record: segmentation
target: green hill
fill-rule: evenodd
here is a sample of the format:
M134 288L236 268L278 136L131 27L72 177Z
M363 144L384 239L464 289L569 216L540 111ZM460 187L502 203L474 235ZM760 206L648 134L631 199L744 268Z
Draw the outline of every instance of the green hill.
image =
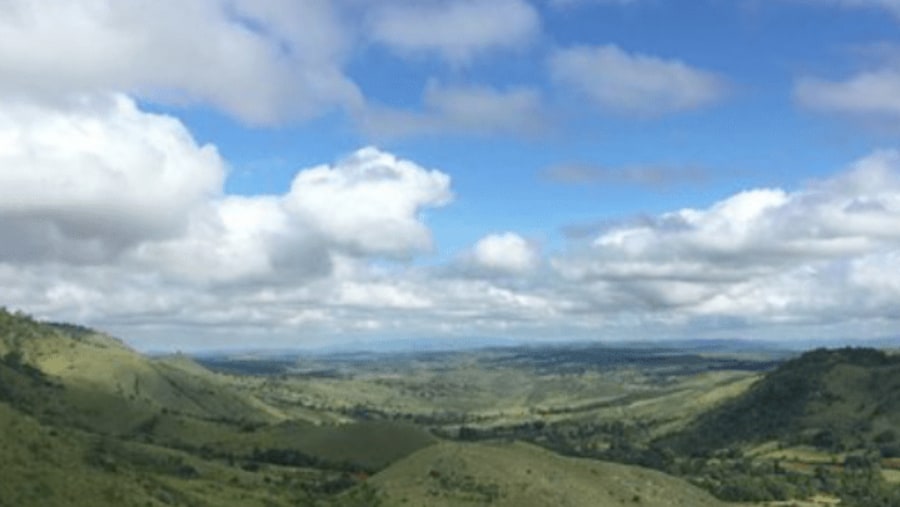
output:
M427 432L412 425L383 422L322 426L287 419L282 413L238 389L239 379L212 373L183 355L154 359L142 356L112 337L78 326L44 323L0 309L0 463L0 507L75 505L211 505L331 505L334 495L358 483L361 471L374 472L435 441Z
M266 467L252 471L217 460L208 460L186 452L88 432L69 427L44 423L0 401L0 489L0 507L133 506L137 507L238 505L267 507L280 506L313 505L313 495L305 485L335 478L321 476L318 471L288 470ZM20 384L30 382L27 378L12 379L16 374L0 366L2 386L8 387L10 379Z
M102 424L105 432L126 433L148 417L164 409L200 418L258 422L273 422L284 418L278 411L247 395L231 389L223 379L185 358L174 357L152 360L134 351L116 339L89 329L70 325L39 323L25 316L0 311L0 356L39 370L65 387L69 404L79 408L69 415L80 415L82 424Z
M701 452L775 440L788 445L806 444L837 452L856 449L879 447L888 455L900 453L900 356L873 349L846 348L835 350L815 350L786 362L759 380L744 393L700 416L690 427L667 440L685 452Z
M441 506L487 505L525 507L536 506L674 506L697 507L724 505L704 491L683 481L656 471L592 460L563 457L530 444L442 443L421 450L372 477L368 482L385 505Z

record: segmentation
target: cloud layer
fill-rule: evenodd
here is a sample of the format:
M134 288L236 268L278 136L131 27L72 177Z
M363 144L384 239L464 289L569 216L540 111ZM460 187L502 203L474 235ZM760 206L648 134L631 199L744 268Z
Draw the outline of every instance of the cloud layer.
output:
M105 151L111 179L137 180L143 192L188 196L178 211L188 217L186 227L169 227L162 211L141 206L140 196L97 208L111 227L96 232L105 261L78 253L82 234L29 237L30 256L6 245L0 254L0 287L11 300L41 315L85 321L129 332L135 339L191 331L195 346L263 336L281 345L340 336L494 335L632 338L667 336L737 336L746 329L763 338L768 327L781 338L790 328L845 338L848 331L871 337L893 327L893 307L900 294L900 277L895 275L900 249L900 152L877 151L836 175L794 191L775 188L752 189L729 196L707 207L676 210L629 224L612 225L583 241L546 253L514 231L486 235L448 265L418 266L404 261L430 249L430 233L421 211L447 204L452 196L448 176L373 148L365 148L334 163L300 170L286 194L245 197L223 195L215 188L224 166L212 147L197 147L176 120L141 112L123 97L112 98L104 114L142 125L149 135L139 139L118 138L119 149ZM60 199L58 189L48 185L44 190L34 188L0 208L0 221L5 227L38 217L64 231L77 216L67 199ZM169 140L169 149L190 161L195 178L141 178L146 164L116 162L160 155L139 149L148 138ZM26 188L32 175L4 173L6 188ZM44 176L61 180L72 167L45 165ZM93 120L89 115L66 119L87 128ZM132 230L127 241L116 241L121 230ZM82 187L103 189L103 179L95 176L97 183Z
M791 320L817 322L871 315L888 316L887 307L876 307L895 295L892 282L872 285L860 282L882 268L888 280L893 278L885 263L895 257L900 245L900 155L895 151L878 152L854 164L847 172L792 193L779 189L757 189L736 194L705 209L685 209L664 214L645 224L615 227L596 236L586 251L555 259L554 266L565 279L596 287L593 297L600 301L625 303L677 319L706 317L729 318L760 324Z

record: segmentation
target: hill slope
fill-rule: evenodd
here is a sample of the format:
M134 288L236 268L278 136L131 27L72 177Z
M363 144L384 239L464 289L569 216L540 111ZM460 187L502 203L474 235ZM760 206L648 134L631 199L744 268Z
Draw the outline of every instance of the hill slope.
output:
M700 416L689 428L668 440L684 451L703 451L775 440L790 444L807 444L835 451L876 446L890 446L898 443L900 423L900 356L872 349L845 349L835 350L817 349L785 363L758 381L741 395Z
M267 477L279 477L281 482L306 477L295 471L255 473L217 461L206 460L180 451L97 435L70 428L44 424L0 401L0 464L0 507L131 506L140 507L187 506L206 507L233 505L266 507L312 505L313 499L303 489L269 486Z
M616 505L701 507L724 505L702 490L674 477L646 469L591 460L563 457L534 446L522 443L504 444L443 443L420 450L369 479L369 485L376 489L386 505L435 506L491 505L524 507L535 506L612 506Z
M11 365L17 364L40 371L66 389L65 401L70 410L64 415L73 418L71 422L116 434L128 433L144 421L163 410L211 420L226 420L262 423L280 420L284 417L276 410L248 395L236 392L222 379L185 358L148 359L112 337L78 326L41 323L24 316L0 311L0 356ZM28 397L26 393L20 393L20 398Z
M185 357L145 358L111 337L77 326L42 323L0 308L0 446L0 507L74 505L267 505L330 505L333 495L355 485L362 470L376 471L434 441L433 437L418 427L388 422L359 423L336 426L317 426L301 421L287 420L276 410L235 388L235 379L212 373ZM349 505L359 505L354 496L348 496Z

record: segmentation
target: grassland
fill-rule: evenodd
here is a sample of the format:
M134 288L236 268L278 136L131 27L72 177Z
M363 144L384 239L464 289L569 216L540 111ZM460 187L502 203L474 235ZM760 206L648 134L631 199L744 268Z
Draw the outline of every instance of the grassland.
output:
M584 345L397 354L183 356L145 357L107 335L76 326L44 323L0 310L0 463L0 506L89 505L310 505L317 506L428 505L724 505L729 501L747 505L813 505L815 501L872 507L900 505L900 434L900 355L870 350L815 351L796 358L777 350L706 350L692 345L679 348Z

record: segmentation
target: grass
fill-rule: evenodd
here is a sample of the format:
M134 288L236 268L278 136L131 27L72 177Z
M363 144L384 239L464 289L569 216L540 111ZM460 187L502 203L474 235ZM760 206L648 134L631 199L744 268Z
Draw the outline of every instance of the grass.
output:
M477 505L515 506L520 507L557 505L652 505L718 506L722 504L703 491L685 482L660 473L638 468L583 459L565 458L528 444L476 444L443 443L423 449L370 478L369 484L374 487L386 505L436 506Z
M265 505L326 505L335 494L359 481L346 472L360 468L373 471L435 441L420 428L395 423L362 423L321 426L290 420L278 410L235 388L241 381L208 371L185 357L150 359L135 353L116 340L81 328L47 325L0 311L0 428L0 463L0 506L42 506L71 505L74 498L81 505ZM310 462L280 466L277 460L262 459L285 449L310 458Z
M372 505L723 505L695 486L657 471L587 459L601 457L671 471L721 494L732 486L749 489L776 486L799 498L815 490L849 492L866 502L866 487L877 486L882 503L895 497L860 469L874 447L890 452L900 436L900 358L864 351L816 352L762 375L769 356L735 358L649 350L637 352L594 348L497 351L397 357L366 363L355 357L293 361L279 358L275 376L263 373L273 365L243 356L233 367L220 357L215 373L185 355L145 358L111 337L77 326L44 324L0 310L0 479L0 505L70 505L73 498L86 505L310 505L342 507ZM709 454L697 458L665 445L672 432L691 435ZM878 475L891 485L900 482L900 460L883 458ZM431 431L450 439L465 438L480 441L465 443L437 440ZM575 459L513 440L534 442ZM850 474L842 467L844 459L856 459Z
M251 506L296 505L297 498L259 487L263 482L258 476L214 462L209 462L183 452L108 438L70 429L47 426L0 403L0 422L6 438L0 439L0 505L14 507L40 506L45 507L84 505L159 506L176 504L205 506L226 505L244 505Z

